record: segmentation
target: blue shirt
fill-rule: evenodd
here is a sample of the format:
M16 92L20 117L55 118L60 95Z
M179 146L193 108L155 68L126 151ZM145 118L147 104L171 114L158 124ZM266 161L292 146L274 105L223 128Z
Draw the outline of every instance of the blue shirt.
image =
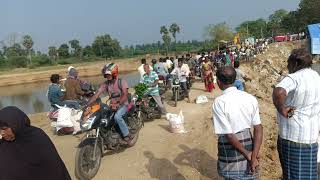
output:
M158 63L156 64L155 64L154 68L154 72L155 70L158 74L166 76L168 73L166 69L165 68L163 63Z
M152 71L151 70L149 76L146 72L146 74L144 74L143 79L143 83L149 86L151 84L158 80L159 80L158 75L156 72ZM149 87L148 90L148 94L152 96L152 95L156 95L159 94L159 89L157 84L155 87Z
M51 104L52 105L56 104L62 106L63 104L61 100L59 99L64 95L63 92L61 90L60 86L57 84L51 83L53 84L49 85L48 90L48 99Z

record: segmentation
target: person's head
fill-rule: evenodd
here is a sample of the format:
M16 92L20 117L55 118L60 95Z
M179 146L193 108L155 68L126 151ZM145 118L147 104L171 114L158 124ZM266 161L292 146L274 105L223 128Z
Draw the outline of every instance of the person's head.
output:
M30 120L27 116L26 114L16 107L12 106L8 106L0 110L0 132L3 140L8 141L13 141L18 137L23 134L26 127L30 126Z
M71 68L69 71L68 75L71 77L77 78L78 74L77 70L75 68Z
M217 80L217 82L220 89L223 90L227 89L229 87L233 86L234 83L236 78L236 72L234 68L230 66L226 66L226 67L219 68L216 74L218 82Z
M240 64L240 62L238 61L234 61L234 68L239 68Z
M72 68L76 69L72 66L69 66L68 69L68 74L69 72Z
M183 58L179 58L178 61L178 67L182 67L183 63L184 63L184 59Z
M310 68L312 64L312 57L310 53L304 48L299 48L301 49L294 49L291 53L291 54L288 59L288 63L287 67L289 71L289 73L293 73L299 70L306 68Z
M60 79L60 78L59 74L52 74L50 78L50 81L55 84L58 84Z
M186 54L186 58L189 59L191 58L191 56L188 52L188 54Z
M144 58L142 59L141 60L141 64L146 64L146 59Z
M173 61L174 61L174 57L170 57L170 60Z
M160 57L159 60L159 62L165 62L162 60L164 59Z
M142 67L144 67L144 71L148 74L150 74L150 69L149 64L146 64Z
M152 61L151 61L153 65L157 63L157 60L156 59L152 59Z
M105 78L109 81L117 78L118 74L118 65L113 63L109 63L111 64L106 64L103 68L101 72L102 72L102 74L104 77Z

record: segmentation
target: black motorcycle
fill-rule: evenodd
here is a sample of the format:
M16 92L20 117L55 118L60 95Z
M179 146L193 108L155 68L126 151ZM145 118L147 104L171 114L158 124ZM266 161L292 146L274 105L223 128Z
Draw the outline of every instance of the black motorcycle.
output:
M80 122L82 130L87 133L84 137L79 145L76 153L75 168L75 173L77 177L82 180L92 179L97 173L99 169L101 161L101 158L105 155L107 151L118 151L124 148L132 147L138 141L139 132L143 125L143 121L138 117L138 113L135 105L137 98L135 95L130 102L128 106L128 110L124 117L125 121L128 126L129 130L132 135L132 140L127 144L123 144L121 133L119 128L117 124L114 119L115 111L111 109L105 104L100 102L93 105L86 110L83 114Z
M142 119L144 121L150 121L156 119L160 119L162 114L161 109L153 98L153 97L147 94L142 95L144 96L139 97L136 104L136 108L138 113L138 117Z

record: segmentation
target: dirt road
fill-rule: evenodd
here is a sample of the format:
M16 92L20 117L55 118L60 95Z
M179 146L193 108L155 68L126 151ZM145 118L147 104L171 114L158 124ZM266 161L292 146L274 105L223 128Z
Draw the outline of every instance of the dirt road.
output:
M168 121L161 119L146 123L141 132L138 142L135 146L120 153L106 156L103 158L100 170L95 178L97 180L147 180L151 179L168 180L181 180L185 179L192 180L197 180L220 179L216 169L217 155L216 139L213 134L211 118L211 109L213 98L219 94L221 90L216 90L210 94L203 91L204 88L202 83L196 83L192 89L190 98L195 99L197 95L206 94L210 102L202 105L180 101L177 108L172 107L170 101L166 104L169 112L176 113L182 110L185 117L185 127L188 132L184 134L173 134L169 132L168 125ZM33 125L40 127L48 134L54 143L66 165L74 180L74 163L76 146L79 142L80 137L70 136L56 136L51 132L48 121L43 113L41 114L31 115Z

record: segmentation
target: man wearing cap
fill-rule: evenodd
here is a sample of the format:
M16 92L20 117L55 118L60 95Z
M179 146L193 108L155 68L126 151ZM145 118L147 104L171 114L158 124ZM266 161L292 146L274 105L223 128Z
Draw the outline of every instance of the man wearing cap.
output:
M76 69L74 68L70 68L68 75L68 76L67 80L66 80L64 85L66 90L64 100L78 101L83 94L84 96L84 91L81 90L80 82L81 81L77 79L78 75L78 73Z

